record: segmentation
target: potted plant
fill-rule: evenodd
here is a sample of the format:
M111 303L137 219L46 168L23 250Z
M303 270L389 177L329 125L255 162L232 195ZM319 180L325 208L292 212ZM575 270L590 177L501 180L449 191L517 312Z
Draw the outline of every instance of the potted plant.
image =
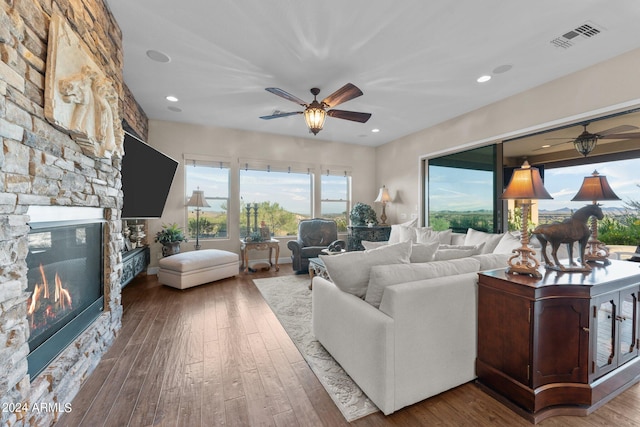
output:
M362 203L356 203L352 209L350 213L350 218L352 225L356 226L371 225L377 225L378 223L376 214L374 209L369 205Z
M155 241L163 244L162 251L163 256L167 256L180 253L180 242L187 240L177 223L174 223L169 225L163 224L162 226L162 230L157 232L155 239Z

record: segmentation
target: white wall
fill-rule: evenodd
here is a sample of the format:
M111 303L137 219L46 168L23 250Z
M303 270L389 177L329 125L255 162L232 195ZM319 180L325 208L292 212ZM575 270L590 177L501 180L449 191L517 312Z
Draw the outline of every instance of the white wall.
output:
M237 159L246 158L273 161L314 164L316 176L328 165L350 167L352 176L352 201L372 204L378 192L375 180L375 148L324 141L320 139L292 137L222 128L201 126L181 123L150 120L148 144L180 162L169 195L162 218L149 221L148 239L151 247L151 268L156 267L161 248L160 244L153 242L153 238L163 223L177 223L186 230L185 187L184 154L192 154L228 158L231 162L231 174L238 177L240 165ZM238 217L231 215L228 223L229 239L199 240L203 249L213 248L240 252ZM237 186L230 189L230 210L239 209L240 204ZM286 239L280 239L280 254L281 262L288 262L291 253L286 246ZM181 244L181 251L194 250L195 241L191 241ZM319 216L319 205L314 213ZM252 252L251 257L261 256Z
M554 81L397 140L377 148L376 157L377 184L386 185L392 194L397 193L398 197L387 208L388 222L392 224L401 222L422 210L421 167L420 159L457 151L500 141L504 139L528 134L539 130L555 128L562 124L595 117L640 106L640 53L639 49Z

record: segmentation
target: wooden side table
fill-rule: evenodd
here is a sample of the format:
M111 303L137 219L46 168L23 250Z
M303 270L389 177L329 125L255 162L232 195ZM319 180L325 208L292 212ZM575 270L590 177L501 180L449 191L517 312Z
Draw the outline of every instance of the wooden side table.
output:
M241 256L243 264L244 272L248 272L249 266L248 261L248 252L252 250L269 250L269 262L270 266L274 266L276 271L279 271L279 267L278 262L280 249L278 239L272 239L259 242L255 241L246 242L245 240L241 239ZM275 265L272 261L272 255L275 248Z
M479 385L490 394L533 423L558 415L586 416L640 380L640 341L637 337L640 324L640 272L636 263L613 260L610 265L593 264L591 273L565 273L547 270L540 279L522 275L505 273L505 269L492 270L479 273L476 375Z

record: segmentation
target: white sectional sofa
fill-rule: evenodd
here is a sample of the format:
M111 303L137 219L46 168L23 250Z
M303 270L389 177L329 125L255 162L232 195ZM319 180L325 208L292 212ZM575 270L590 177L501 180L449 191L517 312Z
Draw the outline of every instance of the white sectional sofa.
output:
M479 271L505 267L511 252L465 255L461 258L432 261L437 248L454 251L461 248L443 247L441 242L432 245L432 258L419 262L411 257L411 252L421 246L411 242L399 242L362 252L322 257L332 281L318 277L314 277L312 290L313 328L315 336L375 404L387 415L402 408L475 379L477 307L477 275ZM480 252L486 245L477 245ZM457 243L463 243L463 234ZM487 236L497 241L497 237Z

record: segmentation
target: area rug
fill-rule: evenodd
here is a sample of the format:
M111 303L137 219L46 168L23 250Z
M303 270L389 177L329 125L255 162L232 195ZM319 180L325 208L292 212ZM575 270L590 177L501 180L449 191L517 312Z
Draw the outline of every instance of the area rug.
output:
M312 312L311 291L308 287L309 283L309 276L297 275L291 275L274 278L254 279L253 281L276 316L316 376L327 391L347 421L352 421L378 411L379 410L360 389L333 358L315 338L312 332Z

